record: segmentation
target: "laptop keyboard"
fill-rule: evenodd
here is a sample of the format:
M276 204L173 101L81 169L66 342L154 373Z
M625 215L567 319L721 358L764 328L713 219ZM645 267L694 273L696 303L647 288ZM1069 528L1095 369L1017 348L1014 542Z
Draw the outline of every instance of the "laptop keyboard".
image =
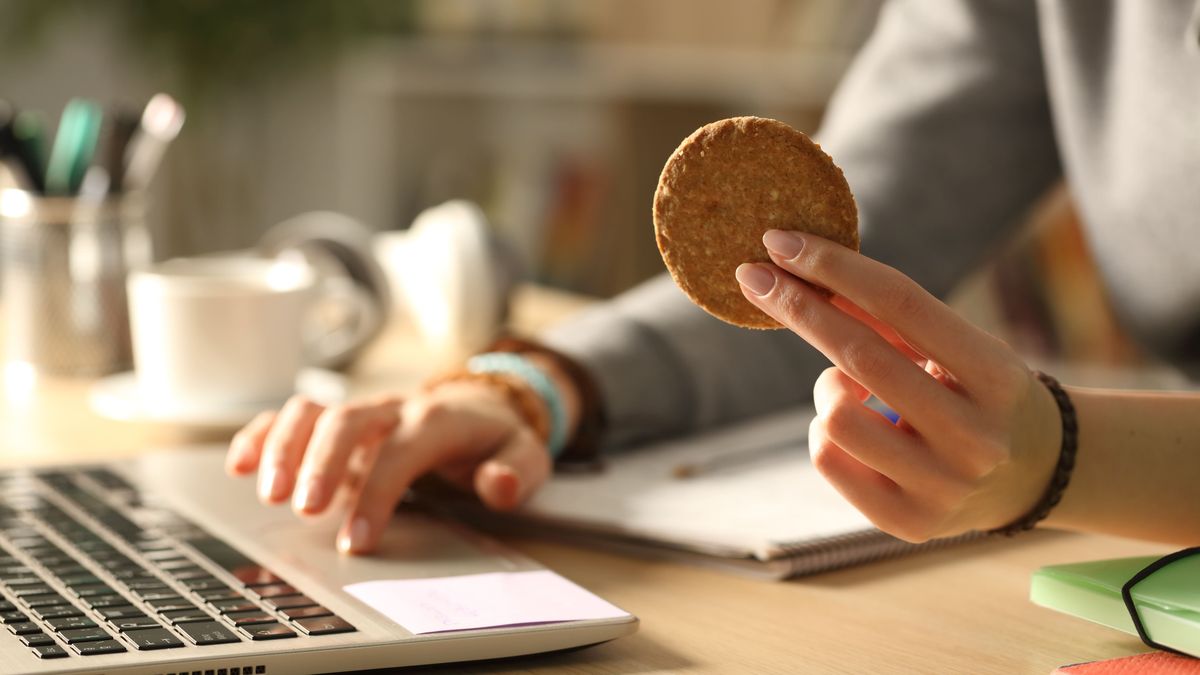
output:
M289 584L286 580L175 513L153 503L119 475L101 468L72 471L0 471L0 623L37 658L48 659L126 652L193 648L247 641L303 639L355 631L354 627Z

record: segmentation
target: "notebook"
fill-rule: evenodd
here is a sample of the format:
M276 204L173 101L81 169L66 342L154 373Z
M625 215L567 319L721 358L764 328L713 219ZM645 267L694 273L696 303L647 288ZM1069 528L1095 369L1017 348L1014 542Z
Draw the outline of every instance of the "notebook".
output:
M673 558L765 578L778 579L814 573L946 545L947 539L914 546L880 531L831 487L809 463L806 440L812 409L796 409L697 436L651 445L606 457L602 470L590 473L558 473L519 511L512 514L490 513L468 500L440 500L437 506L484 528L552 536L568 541L602 546L606 549Z
M1037 570L1032 577L1030 598L1036 604L1075 616L1131 634L1138 634L1121 594L1122 586L1137 573L1155 561L1155 557L1134 557L1049 566ZM1155 642L1194 656L1200 656L1200 556L1195 555L1177 561L1155 572L1132 587L1131 596L1148 636Z
M108 673L237 675L330 672L495 658L576 647L606 641L635 631L638 619L542 566L459 525L409 511L398 512L374 557L344 557L334 551L335 517L302 523L285 508L265 508L256 502L253 481L228 479L222 470L224 448L150 455L116 465L0 470L0 673Z

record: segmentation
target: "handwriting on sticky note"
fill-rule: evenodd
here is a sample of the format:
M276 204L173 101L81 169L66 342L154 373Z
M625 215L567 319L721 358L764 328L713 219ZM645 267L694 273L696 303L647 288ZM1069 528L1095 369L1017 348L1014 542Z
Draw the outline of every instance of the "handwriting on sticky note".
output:
M369 581L348 585L344 590L415 634L531 624L625 617L629 614L548 569L493 573L431 578Z

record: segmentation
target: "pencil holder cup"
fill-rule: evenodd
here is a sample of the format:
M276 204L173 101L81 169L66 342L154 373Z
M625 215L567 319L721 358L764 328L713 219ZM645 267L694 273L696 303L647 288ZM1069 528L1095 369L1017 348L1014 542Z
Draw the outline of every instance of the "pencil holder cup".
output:
M152 247L146 223L144 201L141 194L114 195L101 199L45 197L22 190L8 189L0 191L0 302L5 364L25 364L38 373L58 375L102 375L131 367L131 354L125 276L131 267L152 262Z

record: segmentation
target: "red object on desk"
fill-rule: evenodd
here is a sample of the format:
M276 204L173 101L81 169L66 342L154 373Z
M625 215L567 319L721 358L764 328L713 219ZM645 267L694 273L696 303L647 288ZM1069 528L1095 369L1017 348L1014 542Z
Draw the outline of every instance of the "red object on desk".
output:
M1200 659L1164 652L1150 652L1131 656L1065 666L1056 669L1054 675L1200 675Z

